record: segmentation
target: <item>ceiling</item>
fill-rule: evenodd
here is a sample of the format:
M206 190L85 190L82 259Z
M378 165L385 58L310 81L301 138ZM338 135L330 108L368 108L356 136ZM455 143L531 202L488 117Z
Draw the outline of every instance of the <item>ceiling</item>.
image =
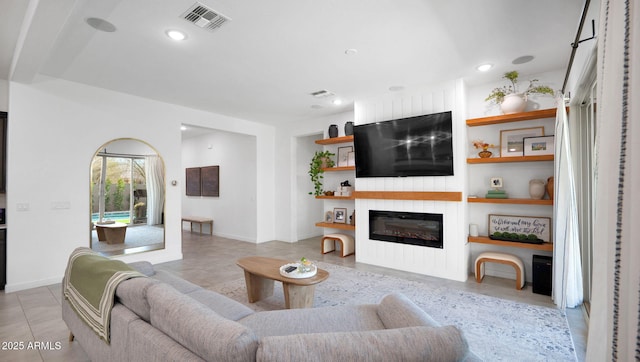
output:
M0 0L0 78L29 83L41 74L130 94L255 121L276 124L326 116L352 109L354 100L390 92L389 87L411 87L462 78L472 85L498 81L504 72L517 69L522 74L533 74L566 68L584 2L579 0L487 0L479 1L457 0L291 0L263 1L199 0L202 4L231 19L214 31L205 30L181 18L182 14L195 4L195 0L64 0L48 1ZM101 18L116 26L116 32L103 32L90 27L85 20L92 17ZM164 34L167 29L178 29L187 33L187 39L177 43ZM324 89L336 94L332 97L316 98L309 93ZM474 67L487 62L496 65L489 71L481 74ZM525 55L535 56L531 62L515 65L512 60ZM336 97L344 101L339 107L331 103ZM347 54L347 49L357 49L356 54Z

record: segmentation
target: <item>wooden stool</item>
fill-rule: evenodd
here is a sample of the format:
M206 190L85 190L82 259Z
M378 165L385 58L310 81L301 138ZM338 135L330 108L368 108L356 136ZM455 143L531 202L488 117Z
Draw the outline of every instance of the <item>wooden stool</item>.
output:
M340 234L329 234L322 237L321 248L322 254L325 254L329 252L335 251L336 247L336 241L341 243L342 258L355 253L355 243L354 238L348 235Z
M497 252L483 252L476 258L475 265L475 277L477 282L481 283L484 276L484 262L490 262L499 263L513 266L516 273L516 289L520 290L525 286L524 271L524 265L519 257L509 254Z

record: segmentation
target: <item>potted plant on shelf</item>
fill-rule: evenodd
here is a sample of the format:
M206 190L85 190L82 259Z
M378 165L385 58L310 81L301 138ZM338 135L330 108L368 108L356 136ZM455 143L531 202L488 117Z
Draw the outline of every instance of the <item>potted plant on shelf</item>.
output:
M335 164L331 157L336 155L326 150L324 151L316 151L310 163L310 168L308 173L314 186L314 192L308 192L315 196L321 196L323 191L322 188L323 184L322 183L324 168L333 167Z
M495 88L484 101L491 101L499 104L504 114L509 114L521 112L525 109L527 101L528 95L532 94L553 95L555 92L548 86L537 84L538 80L534 79L530 80L528 88L523 92L518 92L518 81L519 73L516 71L511 71L504 74L502 78L511 81L510 85Z
M485 143L484 141L480 140L475 140L474 139L473 144L476 149L481 149L481 151L477 155L481 158L488 158L492 156L492 152L487 149L496 147L494 146L496 145Z

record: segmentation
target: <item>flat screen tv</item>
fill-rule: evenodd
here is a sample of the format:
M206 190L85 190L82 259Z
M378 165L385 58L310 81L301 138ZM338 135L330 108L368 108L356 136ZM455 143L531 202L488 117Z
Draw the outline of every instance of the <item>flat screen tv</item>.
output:
M354 138L356 173L357 178L374 177L440 176L453 176L452 112L448 111L437 113L354 126Z

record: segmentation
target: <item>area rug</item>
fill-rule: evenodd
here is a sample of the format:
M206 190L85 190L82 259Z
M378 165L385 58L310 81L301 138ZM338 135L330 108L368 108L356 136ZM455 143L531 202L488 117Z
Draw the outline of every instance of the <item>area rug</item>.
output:
M456 325L463 331L473 352L486 361L573 361L577 359L566 316L563 312L557 309L520 303L484 295L442 287L433 287L426 283L410 281L374 273L360 271L331 264L319 262L317 266L330 272L330 278L316 286L314 307L319 307L352 304L376 303L385 295L392 292L400 292L407 296L442 325ZM275 282L274 296L253 304L248 303L244 278L240 278L209 288L244 304L257 311L284 309L284 298L281 283Z

